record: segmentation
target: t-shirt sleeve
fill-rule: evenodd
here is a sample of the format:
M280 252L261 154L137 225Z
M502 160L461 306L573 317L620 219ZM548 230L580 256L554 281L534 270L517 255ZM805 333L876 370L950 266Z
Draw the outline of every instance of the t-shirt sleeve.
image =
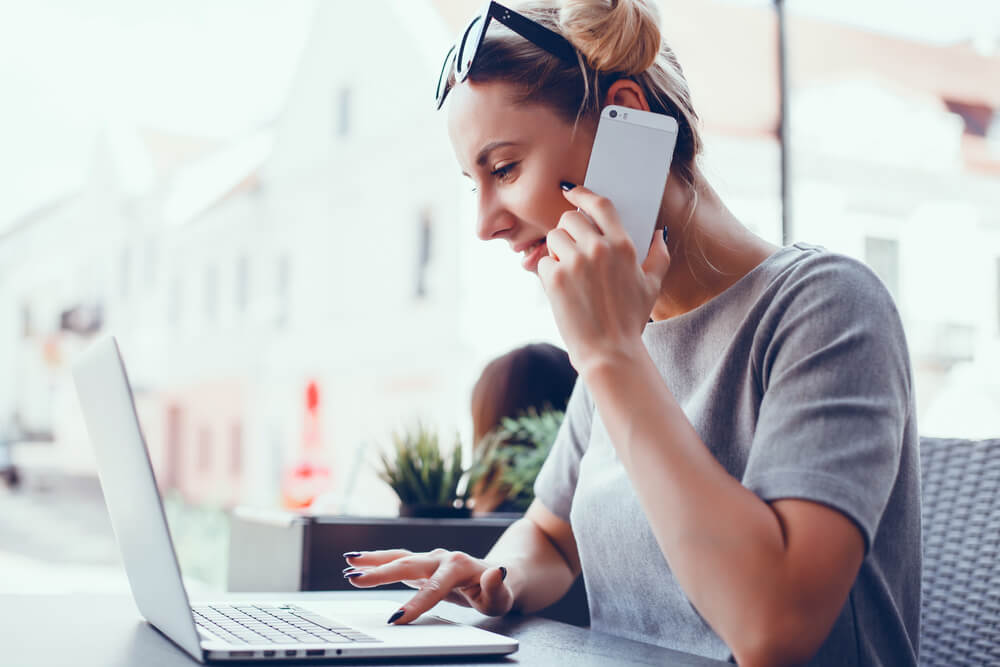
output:
M755 368L763 394L743 484L766 501L788 498L808 499L835 508L857 523L863 535L868 552L897 476L907 419L911 408L911 375L908 352L899 314L885 286L865 265L844 256L828 253L798 268L763 316L756 338Z
M593 402L582 380L578 378L569 399L564 418L552 447L534 483L534 495L545 507L565 521L569 522L570 511L577 483L580 461L589 443L593 413Z

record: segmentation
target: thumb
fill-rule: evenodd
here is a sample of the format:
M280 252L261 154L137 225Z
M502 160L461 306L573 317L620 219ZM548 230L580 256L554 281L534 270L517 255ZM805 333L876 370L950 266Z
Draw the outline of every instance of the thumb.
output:
M669 268L671 260L666 241L667 233L666 227L662 231L658 230L654 233L648 254L642 265L642 270L646 276L655 279L657 286L661 283Z
M482 598L480 612L489 615L504 615L513 607L513 597L510 589L504 582L507 575L506 567L497 567L485 569L480 578L480 586Z

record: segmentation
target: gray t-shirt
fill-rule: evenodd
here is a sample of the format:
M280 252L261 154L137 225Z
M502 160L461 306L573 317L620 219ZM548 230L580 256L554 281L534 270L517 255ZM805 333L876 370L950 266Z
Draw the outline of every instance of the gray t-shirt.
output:
M812 500L837 509L857 524L865 540L865 558L845 606L811 665L916 665L919 630L921 551L918 440L909 356L900 319L889 292L874 274L860 262L813 245L796 244L777 251L724 292L689 313L646 325L642 340L668 386L707 447L730 474L767 502L787 497ZM558 438L534 485L537 498L551 511L571 523L578 546L595 630L719 659L732 659L731 651L692 606L664 558L583 380L576 382Z

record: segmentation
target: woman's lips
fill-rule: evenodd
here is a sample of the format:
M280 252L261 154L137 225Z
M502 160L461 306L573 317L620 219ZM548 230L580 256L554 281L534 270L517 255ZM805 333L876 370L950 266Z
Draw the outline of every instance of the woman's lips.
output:
M526 270L534 272L540 259L548 254L546 241L545 243L544 238L541 243L527 252L527 254L522 262L522 267Z

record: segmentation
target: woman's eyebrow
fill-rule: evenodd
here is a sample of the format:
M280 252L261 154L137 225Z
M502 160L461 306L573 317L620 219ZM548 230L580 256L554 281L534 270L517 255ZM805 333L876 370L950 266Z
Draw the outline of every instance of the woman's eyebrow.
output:
M488 159L489 155L492 151L502 147L519 145L519 142L509 141L494 141L483 147L479 152L476 158L476 164L481 167L485 165ZM468 178L469 174L463 171L462 174Z

